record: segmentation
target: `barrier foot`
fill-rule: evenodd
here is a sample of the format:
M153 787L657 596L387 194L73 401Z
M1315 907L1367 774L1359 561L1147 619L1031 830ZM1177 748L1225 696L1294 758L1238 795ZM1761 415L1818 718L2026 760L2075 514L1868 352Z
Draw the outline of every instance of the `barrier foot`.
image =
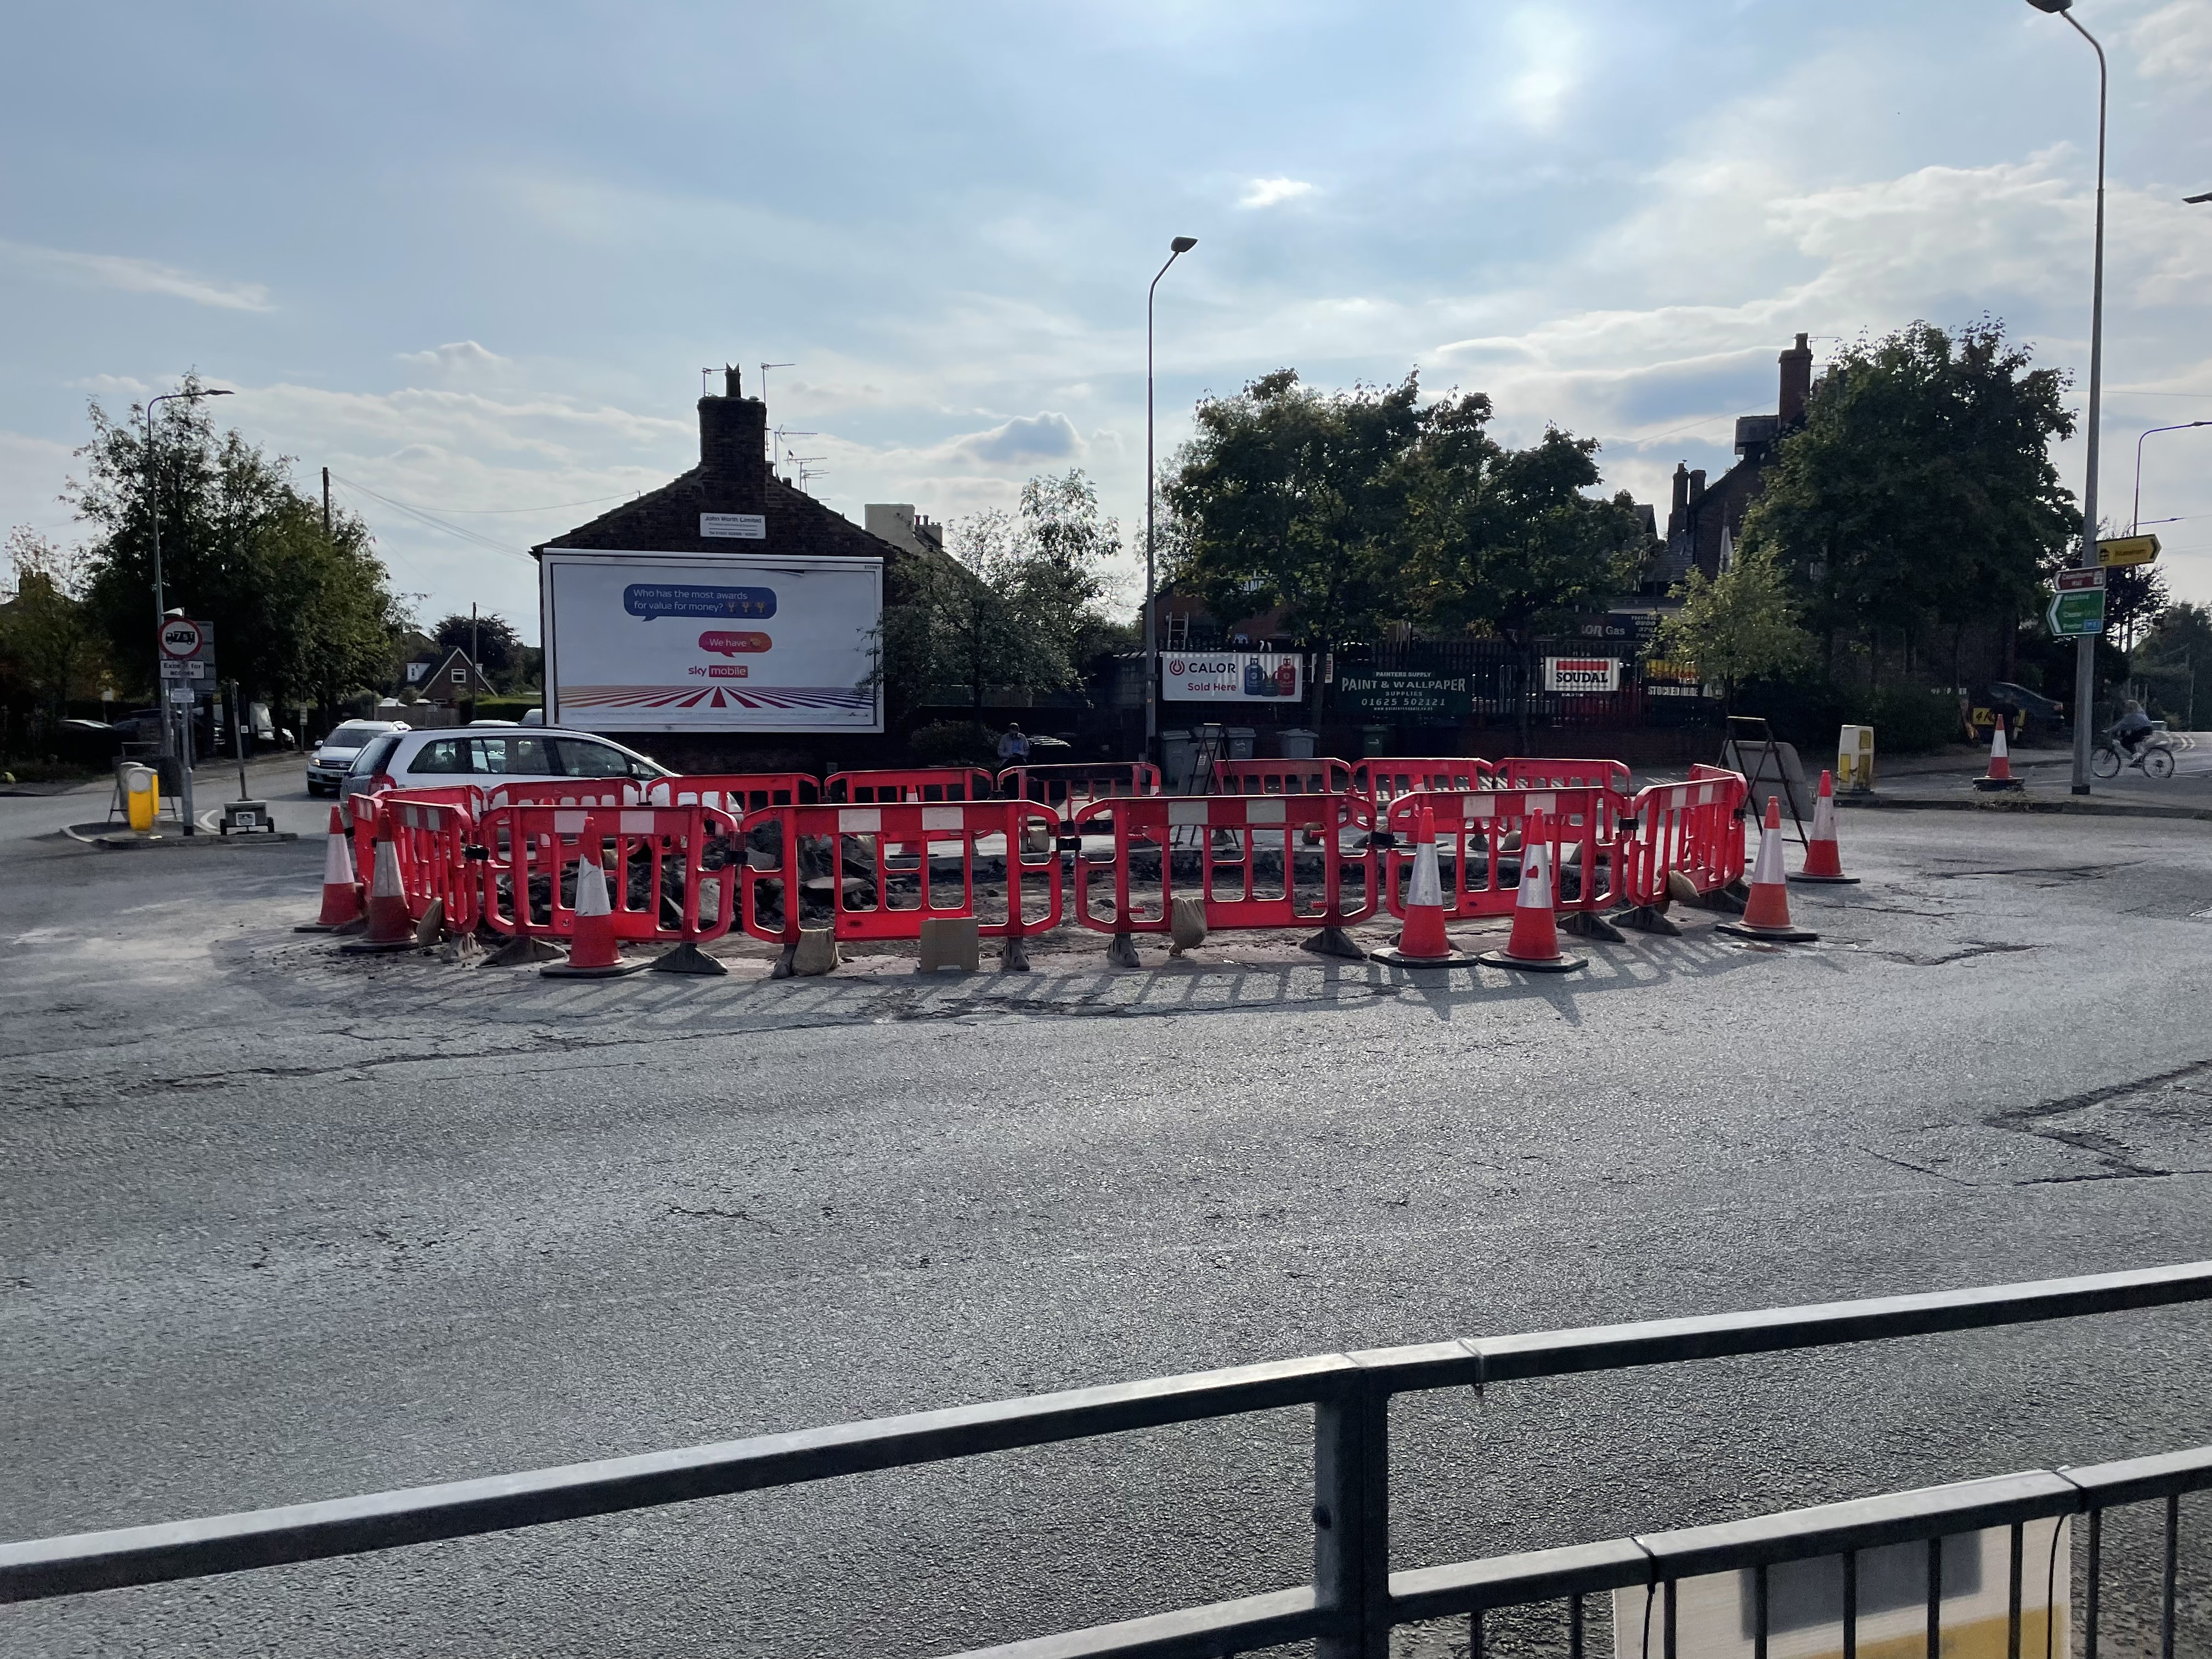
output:
M445 908L441 899L432 899L426 908L423 915L416 922L414 932L414 943L417 948L429 948L440 944L444 935Z
M438 960L451 965L474 966L483 956L483 947L473 933L456 933L434 948Z
M484 957L483 965L488 967L523 966L562 960L565 955L558 947L533 935L522 934L509 938Z
M1571 911L1559 917L1557 925L1559 931L1601 942L1623 943L1624 937L1610 921L1593 911Z
M704 976L726 976L729 971L726 964L703 952L695 942L686 940L678 944L673 949L651 962L649 967L652 971Z
M1318 955L1355 961L1366 959L1368 953L1343 927L1329 925L1301 943L1301 949Z
M783 944L769 975L772 980L787 979L794 975L794 963L798 947L796 940Z
M1001 966L1002 971L1027 973L1032 970L1024 940L1017 935L1006 939L1003 949Z
M1108 952L1109 964L1121 968L1137 969L1142 965L1134 944L1133 933L1117 933L1112 936Z
M1608 919L1615 927L1664 937L1680 937L1682 930L1656 907L1640 906L1626 908L1616 912Z
M1563 955L1548 958L1522 958L1514 957L1504 950L1482 952L1477 959L1485 965L1513 970L1538 973L1558 974L1575 971L1587 967L1587 959Z

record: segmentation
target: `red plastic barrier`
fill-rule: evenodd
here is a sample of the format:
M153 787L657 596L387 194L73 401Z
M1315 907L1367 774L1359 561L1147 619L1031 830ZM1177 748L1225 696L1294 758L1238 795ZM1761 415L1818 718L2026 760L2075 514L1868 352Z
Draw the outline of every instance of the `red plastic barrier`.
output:
M647 799L650 804L667 805L697 804L717 807L737 817L773 805L811 804L820 798L821 785L811 775L795 773L684 775L654 781L647 787Z
M1608 790L1625 799L1631 793L1632 784L1630 769L1626 763L1613 760L1540 757L1510 757L1495 763L1496 788L1551 789L1597 788Z
M1376 914L1378 901L1374 857L1364 837L1374 826L1370 805L1356 794L1293 793L1285 794L1133 798L1097 802L1077 817L1079 835L1112 835L1110 854L1079 854L1075 863L1077 918L1088 928L1112 933L1168 932L1179 885L1202 897L1208 929L1350 926ZM1139 861L1158 866L1157 900L1134 877ZM1314 896L1299 896L1298 864L1317 864ZM1345 830L1358 832L1361 846L1349 854L1343 846ZM1261 860L1272 853L1279 861L1273 876L1261 869ZM1183 876L1175 867L1179 858L1197 866Z
M919 939L923 919L977 917L981 936L1016 939L1058 927L1062 918L1063 882L1054 812L1030 801L943 801L775 806L746 815L740 830L748 844L760 832L771 831L781 846L776 866L756 868L748 859L742 874L741 926L756 937L796 945L805 918L792 890L827 877L820 907L839 940ZM1002 859L1006 896L1004 918L983 916L977 910L979 878L993 858ZM848 892L848 866L862 890ZM818 877L808 877L809 864L826 866ZM767 889L776 888L772 922ZM998 841L996 854L982 843Z
M1669 873L1683 874L1702 895L1725 888L1742 877L1747 857L1742 815L1749 787L1741 774L1698 766L1686 783L1647 787L1632 803L1632 821L1623 838L1623 887L1625 902L1640 907L1656 907L1668 900Z
M990 773L980 768L948 768L902 770L863 770L834 773L826 779L823 787L823 797L830 803L860 804L978 801L991 799L996 794L996 782Z
M1349 793L1353 787L1352 769L1342 760L1327 757L1307 759L1245 760L1214 760L1207 793L1215 794L1255 795L1328 794Z
M410 916L420 923L434 902L442 904L444 927L457 934L474 932L482 916L482 890L476 864L469 856L477 822L472 801L451 799L476 793L470 788L442 788L439 790L393 792L377 798L376 811L385 833L394 843Z
M1521 851L1503 846L1509 837L1525 836L1529 819L1536 817L1553 854L1550 861L1555 909L1593 911L1622 903L1621 802L1607 789L1498 790L1483 792L1417 792L1394 800L1387 813L1391 841L1385 860L1384 899L1394 915L1405 916L1404 893L1413 867L1417 815L1425 805L1433 812L1444 882L1445 917L1450 921L1506 915L1515 907L1521 875ZM1572 896L1565 894L1570 872L1575 877Z
M642 805L644 799L642 785L626 775L592 779L547 780L485 786L484 799L486 807L550 805L576 806L617 806Z
M1054 809L1061 818L1069 819L1097 799L1155 795L1161 792L1158 769L1146 763L1060 763L1010 768L999 774L996 792L1002 798L1031 800Z
M607 872L615 935L618 939L696 943L726 935L732 924L738 873L744 860L737 818L710 806L513 805L489 808L480 822L483 919L505 935L568 938L574 935L574 869L579 858L597 858ZM532 883L544 879L543 900Z
M352 838L356 871L364 883L369 880L374 869L374 845L383 803L402 796L414 803L442 805L460 810L471 823L483 809L483 792L470 785L397 790L387 779L380 793L355 794L343 801Z
M1352 765L1352 789L1366 796L1379 812L1389 800L1417 790L1461 792L1495 787L1496 780L1492 762L1477 757L1374 757L1364 758Z

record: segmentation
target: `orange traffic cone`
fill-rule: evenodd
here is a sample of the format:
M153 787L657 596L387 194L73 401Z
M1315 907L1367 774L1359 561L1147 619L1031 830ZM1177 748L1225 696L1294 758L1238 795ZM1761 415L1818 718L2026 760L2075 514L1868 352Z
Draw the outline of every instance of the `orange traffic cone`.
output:
M1425 803L1417 812L1413 866L1407 890L1403 925L1396 943L1372 951L1370 956L1389 965L1413 968L1444 968L1466 965L1472 960L1453 946L1445 930L1444 908L1433 810Z
M364 938L340 947L343 952L356 954L388 953L413 948L416 943L394 842L380 829L374 844L374 867L367 906L368 933Z
M1789 913L1779 817L1779 796L1770 796L1746 906L1741 919L1717 924L1717 930L1762 941L1808 942L1817 939L1819 934L1794 927Z
M1984 776L1975 781L1976 789L1985 792L2024 790L2024 783L2013 776L2009 764L2008 740L2004 724L2001 717L1994 728L1988 770Z
M320 913L316 921L295 927L295 933L328 933L354 927L362 917L362 898L351 857L350 846L339 808L332 807L328 834Z
M1802 871L1788 878L1792 881L1834 884L1856 884L1858 878L1847 876L1841 866L1837 833L1832 774L1824 769L1815 806L1813 827Z
M651 966L648 961L624 959L619 953L605 872L596 851L598 842L595 819L586 819L586 845L594 849L578 860L572 940L567 961L545 964L539 971L545 976L613 977L639 971Z
M1551 847L1542 818L1532 815L1526 822L1522 838L1521 877L1509 939L1504 949L1482 953L1478 959L1486 965L1536 972L1563 973L1585 968L1588 959L1565 956L1559 951L1553 896L1550 863Z

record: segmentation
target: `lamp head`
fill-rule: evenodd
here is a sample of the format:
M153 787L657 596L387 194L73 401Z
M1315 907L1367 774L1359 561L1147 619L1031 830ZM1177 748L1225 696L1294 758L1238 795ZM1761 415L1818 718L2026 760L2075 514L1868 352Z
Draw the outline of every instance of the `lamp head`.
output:
M2048 14L2057 15L2065 13L2070 9L2072 0L2028 0L2028 3L2039 9Z
M1171 240L1171 252L1177 255L1188 252L1197 245L1197 239L1190 236L1176 236Z

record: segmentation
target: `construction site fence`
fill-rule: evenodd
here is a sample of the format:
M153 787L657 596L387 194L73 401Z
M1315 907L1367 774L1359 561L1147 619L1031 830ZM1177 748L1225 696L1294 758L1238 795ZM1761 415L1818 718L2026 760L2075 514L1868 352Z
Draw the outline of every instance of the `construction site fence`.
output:
M998 793L997 781L990 772L978 767L842 771L829 775L823 786L823 799L828 802L848 804L933 803L988 800Z
M1387 1659L1397 1626L1464 1617L1469 1651L1484 1652L1482 1619L1492 1609L1556 1604L1569 1652L1583 1650L1587 1597L1626 1591L1642 1611L1650 1653L1675 1653L1683 1587L1717 1574L1739 1574L1747 1639L1762 1653L1771 1635L1770 1574L1788 1562L1834 1567L1840 1640L1820 1651L1954 1651L1937 1540L1994 1528L2009 1531L1996 1641L1976 1640L1975 1651L2042 1652L2025 1639L2044 1593L2022 1533L2036 1522L2086 1523L2084 1650L2093 1659L2110 1617L2107 1577L2125 1596L2136 1574L2108 1572L2106 1516L2126 1505L2160 1504L2165 1524L2153 1577L2160 1652L2177 1652L2181 1498L2212 1488L2212 1447L2000 1475L1684 1528L1393 1571L1391 1544L1395 1489L1431 1473L1390 1452L1391 1406L1399 1396L1446 1389L1487 1393L1518 1383L1661 1365L1792 1353L2203 1303L2212 1297L2212 1261L2048 1280L1334 1353L797 1431L392 1492L0 1545L0 1602L27 1601L324 1559L981 1456L1294 1408L1311 1413L1310 1482L1294 1508L1310 1516L1311 1581L992 1648L993 1659L1218 1656L1310 1642L1318 1659ZM1854 1593L1869 1552L1925 1547L1925 1647L1911 1637L1892 1648ZM1681 1504L1660 1466L1645 1502L1661 1514ZM832 1576L817 1592L832 1600L843 1588ZM1644 1426L1662 1444L1663 1419Z
M1620 839L1630 802L1606 788L1498 789L1475 792L1418 791L1393 799L1387 811L1383 892L1391 914L1404 918L1424 813L1434 822L1446 921L1509 915L1516 905L1526 853L1531 845L1545 844L1554 909L1590 912L1617 907L1622 902Z
M1058 814L1035 801L982 799L775 806L746 815L740 834L747 853L742 874L741 927L753 937L796 945L811 909L839 941L918 939L925 920L975 918L981 937L1016 939L1057 927L1062 921L1065 885Z
M997 775L997 794L1002 798L1034 801L1057 811L1060 818L1071 818L1085 806L1097 799L1138 795L1158 795L1162 791L1159 770L1149 763L1137 762L1099 763L1061 763L1018 766L1004 769Z
M1208 794L1272 795L1345 793L1353 790L1352 769L1347 763L1330 757L1301 759L1214 760L1211 764Z
M1743 815L1749 787L1741 774L1697 766L1686 783L1649 786L1633 799L1620 855L1620 879L1626 902L1641 908L1663 907L1670 894L1670 878L1680 877L1701 896L1729 888L1741 878L1747 866L1747 824Z
M721 809L694 804L687 805L513 805L489 808L477 823L475 854L483 921L494 931L510 937L567 939L574 934L577 867L584 859L598 862L605 876L614 935L622 941L696 944L723 937L732 927L738 877L744 860L738 820Z

